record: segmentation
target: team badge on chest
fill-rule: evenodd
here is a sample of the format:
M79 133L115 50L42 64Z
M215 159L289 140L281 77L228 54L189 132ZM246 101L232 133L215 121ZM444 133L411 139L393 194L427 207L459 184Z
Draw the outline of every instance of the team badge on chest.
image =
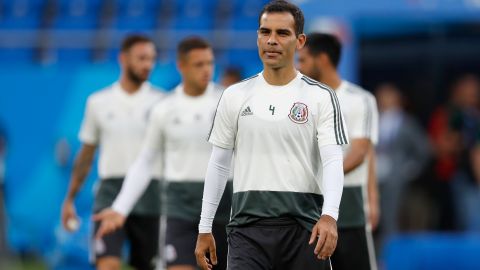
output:
M295 102L292 107L290 111L289 118L294 122L300 124L306 123L308 120L308 106L303 103L299 102Z

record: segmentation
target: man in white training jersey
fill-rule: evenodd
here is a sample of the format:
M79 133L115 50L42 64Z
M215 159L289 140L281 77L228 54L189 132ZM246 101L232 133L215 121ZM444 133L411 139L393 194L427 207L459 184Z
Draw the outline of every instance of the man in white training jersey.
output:
M122 225L131 208L147 186L152 163L158 155L164 162L164 178L167 182L167 218L165 260L169 270L196 270L196 263L194 252L202 200L205 173L212 147L206 140L222 90L218 86L211 82L213 74L214 60L213 50L205 40L197 37L191 37L180 42L177 51L177 65L182 77L182 83L175 88L172 94L160 102L153 111L143 149L129 173L121 192L113 204L112 209L108 209L96 216L97 220L102 220L102 227L99 232L99 236L109 232ZM214 269L226 269L227 242L225 226L228 222L230 211L232 187L230 182L217 215L217 222L212 225L218 239L218 244L222 251L219 255L219 265Z
M148 119L152 108L165 95L152 87L147 81L154 66L156 57L155 46L151 40L145 36L133 35L128 37L123 41L119 58L121 69L121 75L119 80L111 86L92 94L88 99L82 125L79 136L82 143L82 147L76 159L69 188L62 209L62 223L67 230L74 230L78 223L74 203L74 199L90 170L96 149L100 149L98 169L101 180L95 195L94 212L98 212L105 208L109 207L120 190L128 169L138 154L146 131ZM154 269L155 258L158 253L158 240L160 209L160 189L159 181L152 181L143 196L134 207L123 228L115 233L92 241L92 253L97 269L120 269L123 242L127 239L130 243L130 264L137 269ZM152 176L158 180L161 169L159 164L155 164ZM99 223L95 221L95 231L99 230Z
M337 71L337 66L341 56L341 43L333 34L313 33L308 35L306 45L299 53L299 69L305 74L333 88L338 96L347 127L350 144L344 147L344 164L345 180L338 222L339 236L337 248L332 257L332 265L334 269L343 270L355 269L362 270L376 269L375 256L371 231L367 224L365 206L368 202L372 210L378 209L378 196L376 179L374 170L369 173L369 153L374 152L374 147L378 139L378 111L375 98L372 94L356 85L341 79ZM375 223L378 218L371 220Z
M234 189L231 218L228 227L228 270L286 269L299 269L306 270L331 269L329 258L335 249L337 238L336 222L343 186L342 145L348 143L347 132L336 95L330 88L306 77L295 69L294 60L296 50L301 49L307 39L303 33L304 18L302 12L297 6L285 1L273 1L266 5L260 13L257 41L259 55L263 63L263 72L226 89L219 103L209 141L214 144L206 175L202 209L196 252L198 265L204 270L214 268L217 262L215 240L212 231L212 222L228 177L232 155L234 159Z

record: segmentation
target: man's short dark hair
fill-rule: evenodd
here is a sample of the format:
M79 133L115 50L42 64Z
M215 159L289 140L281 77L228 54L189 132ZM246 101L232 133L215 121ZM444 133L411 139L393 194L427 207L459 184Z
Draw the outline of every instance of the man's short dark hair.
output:
M238 67L234 66L230 66L225 69L223 75L226 76L230 76L235 77L239 80L241 80L242 76L242 70Z
M177 59L180 59L187 55L189 52L195 49L206 49L211 48L211 45L204 39L200 37L194 36L193 37L189 37L184 39L178 44L177 49Z
M300 8L293 4L283 0L277 0L269 3L264 6L259 16L259 24L261 19L261 18L264 13L278 13L285 12L289 13L293 16L295 24L294 27L296 36L297 36L303 33L304 25L304 17L303 13Z
M323 33L312 33L307 35L307 38L305 46L309 51L310 55L316 56L321 53L325 53L329 57L330 61L336 68L338 65L340 60L342 48L341 42L339 40L335 35Z
M155 43L148 37L143 35L137 34L132 34L134 35L130 35L123 39L121 46L121 52L128 52L135 44L142 43Z

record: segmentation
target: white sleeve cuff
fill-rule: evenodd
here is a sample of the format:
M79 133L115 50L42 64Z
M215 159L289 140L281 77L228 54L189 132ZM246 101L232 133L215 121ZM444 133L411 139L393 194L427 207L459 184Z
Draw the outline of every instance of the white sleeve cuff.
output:
M213 221L220 201L225 189L230 170L233 151L232 149L225 149L214 145L212 151L212 153L208 165L206 173L203 196L202 205L199 227L199 233L211 233Z
M320 147L320 154L322 161L323 169L322 184L321 184L324 200L322 211L322 215L328 215L332 217L336 220L338 219L340 202L343 190L344 177L343 168L343 153L340 145L327 145Z

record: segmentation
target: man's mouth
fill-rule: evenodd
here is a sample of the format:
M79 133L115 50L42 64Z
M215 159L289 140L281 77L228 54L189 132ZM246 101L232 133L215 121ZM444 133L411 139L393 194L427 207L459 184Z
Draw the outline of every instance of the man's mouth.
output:
M269 57L275 57L281 54L281 52L277 51L272 51L268 50L266 51L265 52L266 56Z

